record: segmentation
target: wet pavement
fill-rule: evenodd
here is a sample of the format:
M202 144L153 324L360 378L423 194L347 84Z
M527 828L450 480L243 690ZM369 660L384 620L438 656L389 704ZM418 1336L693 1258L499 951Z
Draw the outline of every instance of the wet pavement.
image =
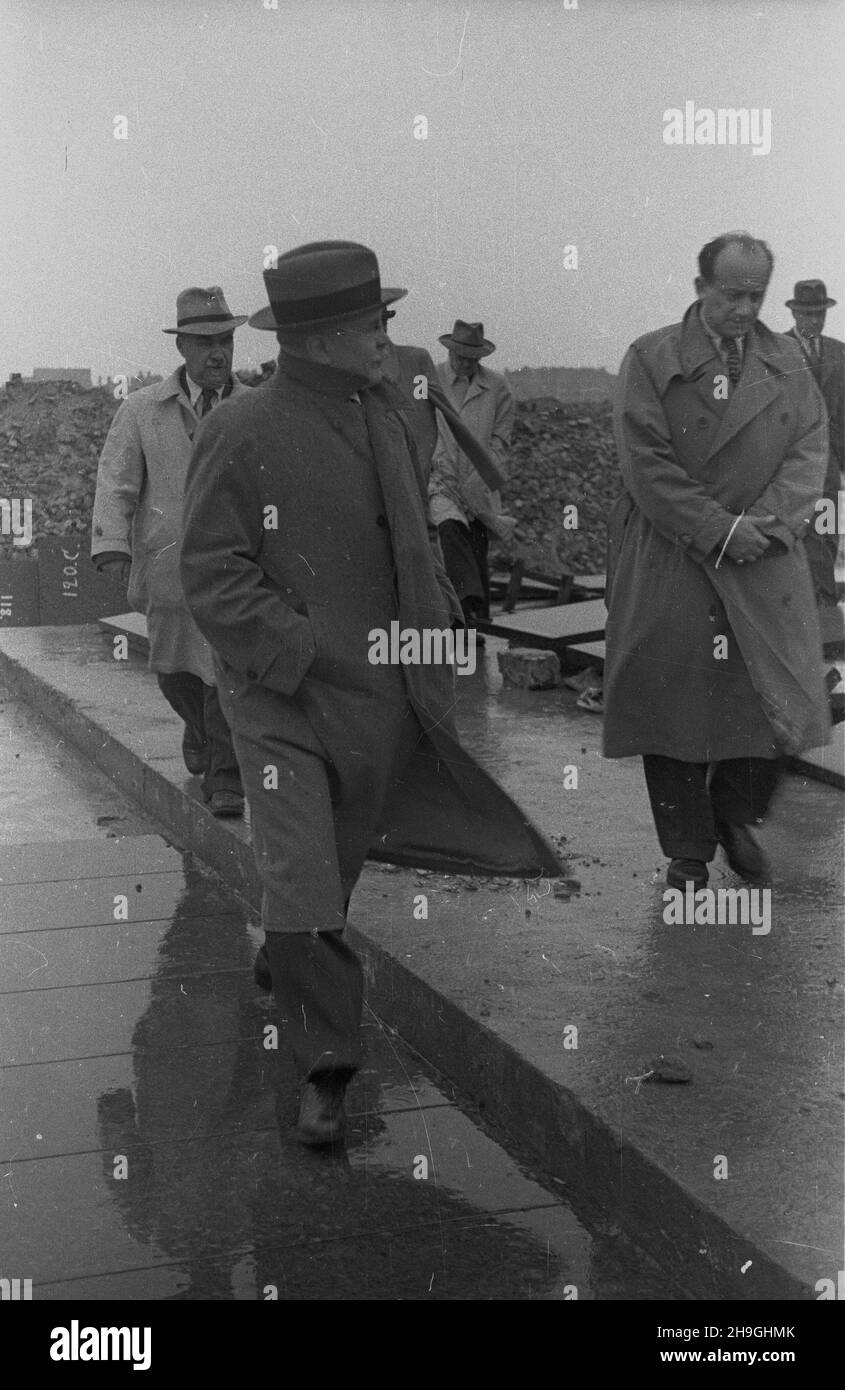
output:
M842 1188L843 807L841 791L798 775L786 776L761 838L774 862L770 932L756 936L747 925L673 927L663 921L664 860L655 841L641 770L636 760L606 761L600 755L601 718L577 709L570 691L532 692L502 688L492 639L479 672L457 680L459 724L467 744L562 848L575 885L467 880L368 865L353 898L350 921L365 962L370 1003L483 1112L484 1123L519 1141L540 1171L561 1180L581 1216L600 1208L606 1232L622 1229L669 1271L673 1287L699 1298L804 1299L842 1266ZM117 664L95 629L13 630L0 635L0 660L20 687L171 830L255 902L256 886L245 826L216 823L196 801L196 789L179 762L179 728L138 659ZM721 856L712 869L713 888L739 886ZM662 1057L687 1079L676 1085L654 1081ZM90 915L90 899L83 888L66 900L77 916ZM122 1005L102 1008L102 1028L116 1029Z
M594 1213L577 1212L560 1183L533 1170L525 1154L507 1152L445 1079L427 1066L369 1009L366 1016L367 1062L349 1091L350 1132L344 1150L310 1153L293 1139L297 1094L284 1049L271 1050L274 1004L253 985L251 967L259 932L252 912L57 736L50 726L6 693L0 704L0 1170L0 1277L33 1280L33 1299L102 1300L652 1300L684 1297L649 1259ZM273 1110L276 1093L286 1122L280 1129Z

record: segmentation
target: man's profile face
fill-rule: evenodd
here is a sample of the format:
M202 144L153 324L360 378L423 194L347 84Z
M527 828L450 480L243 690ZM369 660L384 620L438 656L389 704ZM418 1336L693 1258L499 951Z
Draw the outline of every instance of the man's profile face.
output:
M731 243L721 251L715 262L712 282L707 282L700 276L696 278L695 285L704 315L711 330L720 337L743 337L757 319L765 296L771 272L767 256L761 250L745 251L740 244Z
M448 352L450 366L454 374L459 378L464 377L469 380L474 376L479 364L479 358L462 354L459 350L452 347Z
M821 335L824 325L827 311L825 307L815 308L802 308L793 307L792 312L796 327L801 336L808 340Z
M328 364L361 380L362 386L373 386L378 384L384 376L384 364L389 345L382 310L379 308L371 312L343 321L335 327L320 331Z
M177 349L185 360L188 377L197 385L206 388L220 390L230 378L233 358L234 335L231 331L216 335L196 335L184 333L177 335L176 342Z

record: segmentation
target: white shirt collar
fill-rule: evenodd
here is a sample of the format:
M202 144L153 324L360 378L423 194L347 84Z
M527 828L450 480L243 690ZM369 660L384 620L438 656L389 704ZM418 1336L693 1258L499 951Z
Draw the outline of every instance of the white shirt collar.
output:
M201 399L203 387L195 383L186 371L185 378L191 404L195 412L198 413L201 405ZM222 395L222 388L215 388L215 398L212 403L213 406L217 404Z
M704 313L703 308L699 309L700 320L704 331L714 344L721 359L724 361L724 351L722 339L711 327L708 322ZM740 357L740 362L743 358L745 344L743 337L735 337L733 340L737 347ZM727 337L731 335L723 335Z

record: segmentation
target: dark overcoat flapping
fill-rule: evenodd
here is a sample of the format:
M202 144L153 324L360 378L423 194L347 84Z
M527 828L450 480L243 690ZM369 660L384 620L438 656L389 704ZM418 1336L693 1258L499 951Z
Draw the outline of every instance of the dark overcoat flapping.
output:
M829 729L818 618L802 538L812 520L827 466L827 434L824 405L795 344L758 323L746 338L742 377L727 399L722 399L726 371L693 305L682 322L644 336L632 345L621 368L615 412L615 427L624 491L610 518L606 649L604 753L611 758L650 753L696 762L751 756L769 757L825 743ZM772 554L742 566L717 555L736 517L744 509L749 516L774 514Z
M221 406L204 421L196 440L185 491L181 573L189 607L223 666L275 693L275 732L289 742L322 755L343 784L360 786L362 765L380 766L389 755L387 731L410 702L426 734L396 793L383 808L372 857L444 870L532 876L562 872L555 852L522 811L458 743L454 726L455 678L450 666L381 666L370 663L371 631L397 620L403 629L448 628L461 612L442 565L427 512L423 472L401 396L388 385L361 391L359 407L349 405L348 394L328 386L325 372L282 353L278 372L266 383ZM378 484L367 482L373 466L357 453L348 411L363 408ZM381 553L389 561L385 572L372 562Z

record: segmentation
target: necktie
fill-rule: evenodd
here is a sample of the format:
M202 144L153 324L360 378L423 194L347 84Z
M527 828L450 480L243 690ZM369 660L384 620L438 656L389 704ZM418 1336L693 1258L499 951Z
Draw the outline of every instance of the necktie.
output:
M813 363L818 363L820 356L819 350L820 346L819 339L815 337L809 340L809 352L810 358Z
M741 371L741 362L736 340L731 337L723 337L720 341L725 357L730 383L735 386L739 382Z
M217 390L210 388L203 388L202 393L202 403L200 413L200 418L204 418L211 410L215 402L217 394Z

